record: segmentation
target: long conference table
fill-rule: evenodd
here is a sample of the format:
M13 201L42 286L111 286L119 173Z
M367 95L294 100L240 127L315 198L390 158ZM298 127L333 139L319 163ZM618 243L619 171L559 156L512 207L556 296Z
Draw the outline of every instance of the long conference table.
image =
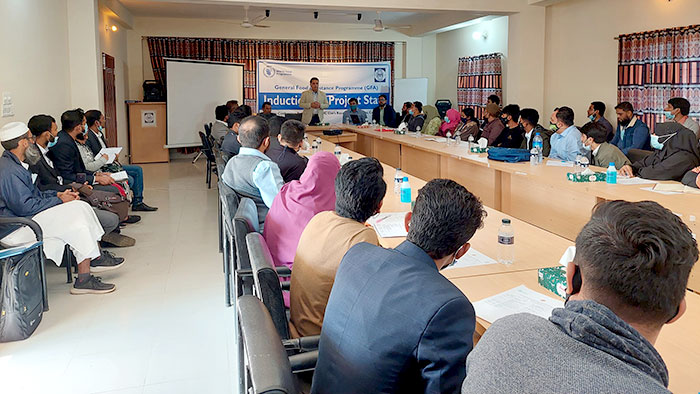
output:
M381 131L373 127L345 125L309 126L309 133L345 146L354 139L354 150L362 155L375 157L389 166L401 168L403 172L425 180L437 178L449 178L461 184L480 198L486 206L573 241L590 217L592 209L600 202L610 200L644 201L653 200L674 212L686 223L695 235L700 231L697 220L700 215L700 194L667 195L647 190L654 185L611 185L604 182L586 183L577 183L567 180L566 173L575 171L572 167L551 166L544 164L534 167L528 162L510 163L488 160L487 154L471 154L463 144L448 145L444 142L430 141L436 137L426 136L416 137L414 132L403 135L394 134L393 130L385 128ZM696 267L691 275L688 287L700 293L700 268ZM324 129L343 129L343 137L321 135ZM606 171L602 168L591 167L597 171Z
M485 205L487 213L483 228L479 229L470 241L471 247L496 260L498 247L497 236L502 218L510 218L515 232L515 259L512 265L494 264L469 267L444 269L442 273L464 293L472 303L492 296L521 285L553 298L558 297L537 283L538 269L558 266L561 257L568 247L574 244L572 240ZM678 321L663 328L654 346L663 358L669 370L670 380L669 389L673 392L700 392L700 336L697 331L700 326L700 295L688 290L685 295L688 306L686 313ZM411 208L410 203L402 203L399 196L393 193L395 167L382 162L387 190L383 203L382 212L408 212ZM408 172L408 176L414 200L418 190L427 182L421 177ZM491 324L477 316L475 335L475 343ZM405 238L379 238L382 247L392 248L403 242ZM364 156L370 156L341 147L341 152L346 153L354 159ZM333 152L335 144L323 139L320 149L326 151ZM469 189L475 192L476 188Z

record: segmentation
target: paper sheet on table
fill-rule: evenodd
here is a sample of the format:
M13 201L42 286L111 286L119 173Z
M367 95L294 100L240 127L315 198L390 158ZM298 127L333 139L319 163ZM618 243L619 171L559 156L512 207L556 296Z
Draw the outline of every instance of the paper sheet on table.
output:
M565 167L573 167L575 163L571 162L563 161L552 160L548 160L547 162L546 160L546 166Z
M373 227L380 238L407 237L407 232L405 226L405 220L406 212L394 212L392 213L380 213L370 218L367 223Z
M639 190L643 190L652 192L664 195L674 195L683 194L680 192L672 192L668 191L654 190L654 187L645 187L647 188L642 188Z
M128 175L127 175L126 171L118 171L120 172L113 173L111 174L111 178L115 181L117 182L124 181L128 179Z
M564 301L559 299L555 299L530 289L524 285L519 286L504 292L473 303L474 308L477 316L491 323L503 317L519 313L530 313L546 319L550 317L553 309L564 307Z
M617 180L617 184L624 185L638 185L655 184L658 182L651 180L649 180L637 177L630 178L622 177L618 177Z
M489 257L478 251L472 247L468 251L468 252L454 263L445 269L460 268L470 267L493 264L497 264L497 261Z
M444 137L428 137L424 139L427 141L432 141L442 143L444 143L448 140Z
M693 194L700 194L700 189L695 188L684 185L679 183L671 184L663 184L659 183L654 186L653 191L660 192L684 193Z
M108 156L108 160L107 160L106 164L111 164L115 161L117 156L119 155L122 150L122 147L116 147L112 148L105 148L101 149L97 156L98 157L104 154Z

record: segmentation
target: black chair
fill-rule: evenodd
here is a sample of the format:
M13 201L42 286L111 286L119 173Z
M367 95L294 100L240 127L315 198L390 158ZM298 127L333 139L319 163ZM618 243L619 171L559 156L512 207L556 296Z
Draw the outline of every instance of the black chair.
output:
M452 108L452 104L451 100L447 99L440 99L442 100L437 100L435 103L435 107L436 107L441 118L445 117L448 110Z
M201 150L205 155L207 160L206 169L206 182L210 190L211 187L211 178L212 172L218 176L216 165L216 160L209 138L204 133L200 131L199 134L201 140L202 146Z
M207 137L211 136L212 123L205 123L204 125L205 133Z
M284 117L285 121L288 120L296 120L301 121L302 119L302 113L285 113Z
M237 292L235 296L240 296L244 294L252 294L253 290L253 282L250 259L246 242L246 236L250 233L258 231L258 224L257 207L251 199L245 197L240 199L239 205L234 217L233 222L234 235L236 255L235 262L235 274L236 272L235 284Z
M68 245L65 245L62 261L60 264L66 268L67 280L68 284L72 283L73 277L73 272L77 273L77 262L73 254Z
M222 224L222 242L223 264L223 269L225 277L225 298L227 307L232 305L232 294L235 293L231 291L233 280L233 263L236 258L236 248L234 238L233 214L237 211L240 201L238 195L230 188L221 181L219 181L219 205L221 209L220 220Z
M222 212L221 201L220 199L217 205L218 210L218 224L219 246L219 253L223 253L223 233ZM217 172L219 175L219 180L218 185L219 183L219 187L221 183L221 177L225 169L225 162L223 162L220 155L216 155L216 162ZM219 195L221 192L221 186L219 188Z

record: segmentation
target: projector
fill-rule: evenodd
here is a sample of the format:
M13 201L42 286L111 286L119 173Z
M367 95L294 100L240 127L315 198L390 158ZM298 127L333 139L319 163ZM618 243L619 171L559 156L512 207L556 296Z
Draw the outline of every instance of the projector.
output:
M341 129L329 129L323 131L323 134L329 136L335 136L343 134Z

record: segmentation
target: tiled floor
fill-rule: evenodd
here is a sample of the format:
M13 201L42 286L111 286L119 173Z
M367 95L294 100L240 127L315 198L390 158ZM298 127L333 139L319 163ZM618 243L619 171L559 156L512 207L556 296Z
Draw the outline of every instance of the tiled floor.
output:
M187 159L164 164L144 165L146 203L160 207L156 213L143 213L141 222L123 229L123 233L137 239L136 247L113 249L116 254L126 258L126 265L119 270L101 274L103 280L118 285L113 294L72 296L65 281L65 271L52 265L46 267L50 307L34 335L25 341L0 344L0 392L4 394L55 393L118 393L122 394L187 393L234 393L236 363L232 309L224 306L222 262L217 242L217 194L215 185L208 191L204 182L205 161L201 159L194 165Z

